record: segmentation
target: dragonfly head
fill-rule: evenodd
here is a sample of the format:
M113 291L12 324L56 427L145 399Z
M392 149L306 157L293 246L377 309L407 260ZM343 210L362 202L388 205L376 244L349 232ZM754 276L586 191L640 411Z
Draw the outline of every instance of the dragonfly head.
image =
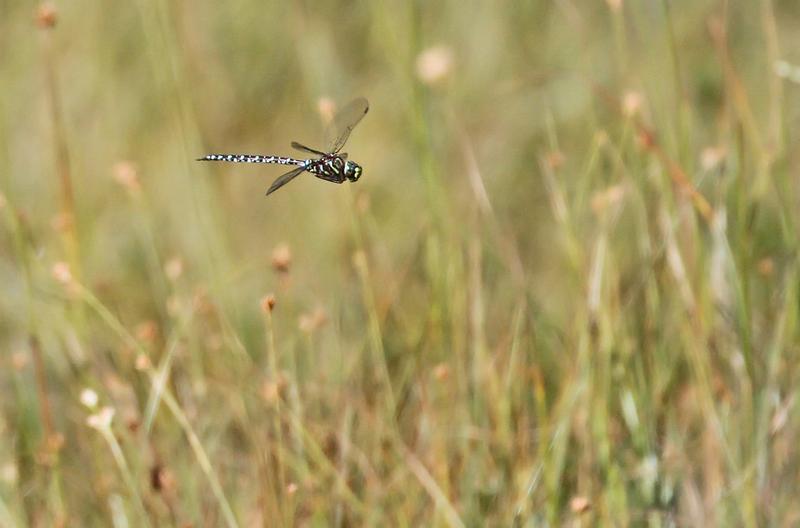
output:
M344 170L344 174L347 179L353 182L357 181L360 177L362 173L362 167L356 163L349 160L345 162Z

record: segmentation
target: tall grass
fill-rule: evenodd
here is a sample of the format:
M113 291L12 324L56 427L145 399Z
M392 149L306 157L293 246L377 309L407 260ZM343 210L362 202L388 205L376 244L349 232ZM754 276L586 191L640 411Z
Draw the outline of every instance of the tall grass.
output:
M405 3L188 3L145 0L103 8L80 0L39 8L13 1L0 18L0 147L0 345L1 349L0 526L167 526L790 525L800 522L797 390L799 282L798 272L797 97L800 80L800 10L790 2L659 2ZM266 199L262 196L278 168L194 163L205 152L285 153L294 138L314 146L328 109L360 94L369 98L372 108L346 148L366 170L359 183L336 186L305 176Z

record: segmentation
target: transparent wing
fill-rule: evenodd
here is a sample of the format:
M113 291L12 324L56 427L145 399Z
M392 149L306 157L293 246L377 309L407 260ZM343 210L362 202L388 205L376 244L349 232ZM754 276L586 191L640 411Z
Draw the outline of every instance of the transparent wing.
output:
M292 148L296 149L296 150L316 155L325 156L326 154L320 151L316 150L304 145L294 141L291 144Z
M307 166L298 166L298 167L278 177L273 183L267 191L266 195L270 194L277 190L284 185L306 170Z
M368 111L369 107L368 101L365 98L361 97L354 100L344 107L336 114L327 130L326 137L329 153L338 153L344 145L352 131Z

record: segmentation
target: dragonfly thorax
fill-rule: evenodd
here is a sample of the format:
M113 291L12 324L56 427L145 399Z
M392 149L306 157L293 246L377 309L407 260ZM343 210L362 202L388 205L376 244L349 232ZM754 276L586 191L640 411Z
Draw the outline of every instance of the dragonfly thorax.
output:
M362 174L362 168L356 163L346 159L347 154L338 155L332 154L316 160L312 159L302 161L302 167L307 171L322 179L337 183L342 183L346 181L356 182Z

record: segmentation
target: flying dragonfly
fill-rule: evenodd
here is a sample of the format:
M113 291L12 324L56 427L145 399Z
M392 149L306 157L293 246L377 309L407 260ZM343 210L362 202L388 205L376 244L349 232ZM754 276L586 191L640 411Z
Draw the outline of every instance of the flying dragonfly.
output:
M291 170L278 177L265 194L269 195L304 172L308 172L323 180L340 184L347 180L354 182L358 180L363 172L362 167L353 161L347 159L348 153L340 153L352 131L369 110L368 100L360 96L336 113L327 130L328 146L324 152L293 141L291 145L294 149L316 156L308 159L298 159L290 157L238 154L211 154L197 160L200 161L217 161L237 163L264 163L296 166Z

